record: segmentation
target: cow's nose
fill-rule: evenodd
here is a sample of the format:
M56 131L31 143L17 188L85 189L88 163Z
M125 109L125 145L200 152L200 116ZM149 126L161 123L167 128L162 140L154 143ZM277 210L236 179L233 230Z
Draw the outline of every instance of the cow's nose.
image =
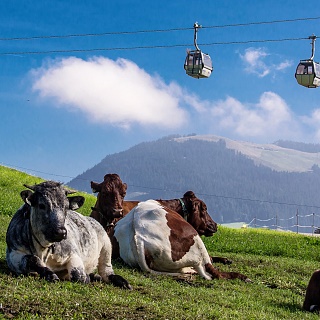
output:
M56 235L55 234L56 241L60 241L67 238L67 231L65 227L62 227L58 229Z
M113 218L119 218L123 216L123 209L113 209Z

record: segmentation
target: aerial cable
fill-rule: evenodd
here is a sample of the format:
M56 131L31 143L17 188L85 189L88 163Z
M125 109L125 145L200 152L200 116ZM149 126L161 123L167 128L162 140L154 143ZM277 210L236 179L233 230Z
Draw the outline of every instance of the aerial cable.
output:
M188 28L181 28L159 29L140 30L132 31L114 31L99 33L88 33L78 34L56 35L46 35L40 36L22 37L0 38L0 41L20 41L29 40L52 39L70 38L81 37L97 37L113 35L126 35L144 33L152 33L171 32L191 30L194 28L186 27ZM254 22L231 24L220 25L206 26L202 26L203 29L230 28L233 27L241 27L268 24L285 23L301 21L306 21L319 20L320 17L307 17L303 18L289 19L266 21Z
M171 48L184 47L189 47L193 45L189 43L190 44L184 44L162 45L143 46L127 47L120 47L100 48L78 49L68 49L40 51L27 51L5 52L0 52L0 56L7 55L29 55L40 54L69 53L103 51L117 51L128 50L151 49ZM201 46L227 45L242 44L256 43L279 42L292 41L307 40L310 38L286 38L282 39L268 39L256 40L236 41L222 42L202 43Z

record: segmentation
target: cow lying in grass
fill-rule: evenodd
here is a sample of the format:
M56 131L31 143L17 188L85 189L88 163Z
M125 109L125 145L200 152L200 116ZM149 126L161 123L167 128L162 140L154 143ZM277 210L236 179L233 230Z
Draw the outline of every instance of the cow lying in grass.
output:
M138 205L139 201L123 201L126 194L127 185L121 181L120 177L116 174L106 174L104 177L104 181L100 183L91 182L91 187L94 192L98 192L96 204L92 209L91 216L101 223L109 235L112 242L113 258L119 257L119 253L118 244L113 237L114 225L133 208ZM217 230L217 224L210 216L207 211L207 207L205 203L195 195L193 191L187 191L182 198L166 200L156 200L160 203L178 213L190 224L194 227L200 236L212 236ZM212 262L217 262L225 264L229 264L233 262L229 259L224 257L211 257Z
M119 275L115 275L112 267L111 260L112 249L109 237L101 225L95 220L89 217L85 217L74 211L83 205L85 199L81 196L67 197L68 191L58 182L48 181L32 186L25 186L31 190L22 191L21 196L25 203L14 215L9 225L6 236L7 250L6 257L9 268L16 274L27 274L36 272L43 278L49 281L55 281L61 279L86 283L90 281L89 275L97 268L102 281L109 282L118 287L130 289L129 283ZM95 275L94 279L100 277Z
M237 278L250 283L250 279L246 276L236 272L221 272L212 265L210 257L197 231L177 213L154 200L149 200L140 203L135 207L123 218L116 223L114 230L114 237L118 243L120 252L120 256L130 267L140 267L143 271L158 274L172 275L176 276L182 274L196 271L202 277L209 280L216 278L229 279L233 279Z
M303 309L307 311L315 312L319 312L320 310L320 270L316 270L312 275L309 281L309 283L306 292L305 299L303 305Z

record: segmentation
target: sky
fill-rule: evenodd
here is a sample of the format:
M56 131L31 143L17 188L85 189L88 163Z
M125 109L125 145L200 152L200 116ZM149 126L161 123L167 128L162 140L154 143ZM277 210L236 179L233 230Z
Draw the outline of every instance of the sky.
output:
M83 1L77 0L33 1L1 0L0 8L0 164L44 178L66 182L94 166L108 155L124 151L142 142L156 140L169 135L210 134L237 140L264 143L286 140L320 144L320 88L308 89L297 84L294 74L300 60L311 58L310 34L320 35L320 1L310 1L307 7L300 0L243 0L161 1L155 0ZM183 66L187 50L193 50L193 26L196 21L203 27L198 30L197 43L202 51L210 55L214 69L209 79L195 79L186 75ZM317 50L320 40L315 43L315 61L320 61L320 54Z

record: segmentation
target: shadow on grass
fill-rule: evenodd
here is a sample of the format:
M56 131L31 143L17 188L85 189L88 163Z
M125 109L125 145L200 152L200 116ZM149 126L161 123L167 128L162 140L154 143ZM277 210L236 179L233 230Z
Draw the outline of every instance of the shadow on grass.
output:
M1 259L0 257L0 273L3 274L8 274L6 275L10 274L10 270L5 259Z
M294 303L275 303L279 308L283 309L290 310L291 313L294 313L304 311L302 307L303 306L297 303L293 302Z

